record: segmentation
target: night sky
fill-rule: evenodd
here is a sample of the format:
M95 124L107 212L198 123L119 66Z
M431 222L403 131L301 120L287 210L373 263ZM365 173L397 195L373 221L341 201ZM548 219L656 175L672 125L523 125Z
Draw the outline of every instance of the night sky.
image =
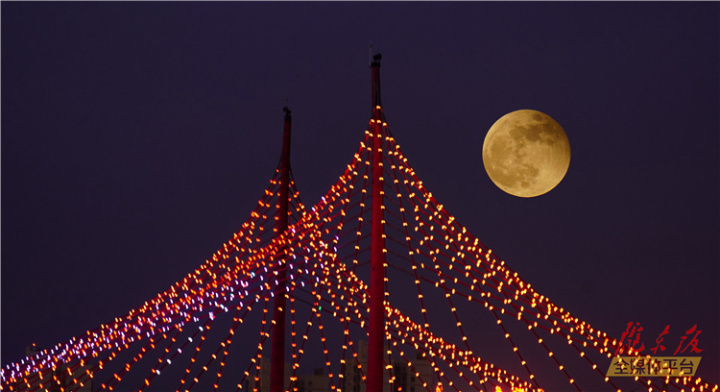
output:
M304 202L312 205L334 184L356 151L370 117L369 42L382 55L382 100L389 127L418 175L449 212L544 295L590 324L619 338L629 321L641 322L646 348L668 324L673 350L685 331L697 323L702 360L697 373L715 383L720 382L720 186L719 137L720 3L565 3L373 3L122 3L2 2L2 364L19 360L30 342L46 348L122 315L167 288L205 260L241 227L271 178L279 158L284 104L293 111L292 169ZM556 119L567 132L573 153L564 182L548 194L533 199L514 198L495 187L484 172L481 151L486 131L501 115L522 108L541 110Z

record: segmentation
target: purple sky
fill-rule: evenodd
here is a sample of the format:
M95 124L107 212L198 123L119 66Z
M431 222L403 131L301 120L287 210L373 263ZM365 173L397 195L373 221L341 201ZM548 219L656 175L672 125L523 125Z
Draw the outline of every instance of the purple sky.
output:
M292 168L304 201L312 205L337 179L356 150L370 115L369 98L368 42L382 55L382 99L389 126L420 178L453 215L541 293L603 331L619 336L628 321L641 322L647 347L667 324L672 342L695 323L702 330L700 375L720 383L720 246L719 3L496 3L145 3L68 3L2 2L2 364L21 359L26 344L54 345L137 307L199 265L238 229L261 195L278 161L285 99L293 112ZM486 131L500 116L523 107L544 111L560 123L569 137L573 156L565 180L548 195L525 200L505 194L493 185L483 169L481 150Z

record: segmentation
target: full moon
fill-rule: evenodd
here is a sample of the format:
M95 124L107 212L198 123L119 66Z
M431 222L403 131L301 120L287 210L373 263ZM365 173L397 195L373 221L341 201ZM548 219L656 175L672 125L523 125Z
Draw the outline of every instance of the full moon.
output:
M566 133L556 121L546 114L536 110L524 109L511 112L503 116L492 125L485 138L482 153L485 169L493 183L502 190L512 195L527 198L535 197L547 193L559 184L567 172L570 161L570 146Z

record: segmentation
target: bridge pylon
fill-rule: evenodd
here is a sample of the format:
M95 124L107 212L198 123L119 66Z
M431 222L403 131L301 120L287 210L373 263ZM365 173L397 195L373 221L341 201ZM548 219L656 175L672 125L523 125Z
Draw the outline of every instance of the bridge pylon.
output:
M287 274L287 246L280 246L277 257L280 261L277 268L276 283L274 291L274 299L273 322L271 342L270 392L284 392L285 373L284 375L286 324L286 302L287 292L286 288ZM288 228L289 193L290 177L290 153L291 131L291 112L286 105L284 120L282 150L280 161L280 186L278 198L276 236L281 236Z
M382 144L384 135L383 128L387 126L382 110L380 96L380 82L379 73L381 54L376 54L371 64L372 106L372 115L369 126L372 137L372 205L371 232L371 267L369 287L370 295L370 303L368 333L368 364L366 386L368 391L383 391L383 350L385 335L385 303L386 298L385 281L386 271L383 192L383 161Z

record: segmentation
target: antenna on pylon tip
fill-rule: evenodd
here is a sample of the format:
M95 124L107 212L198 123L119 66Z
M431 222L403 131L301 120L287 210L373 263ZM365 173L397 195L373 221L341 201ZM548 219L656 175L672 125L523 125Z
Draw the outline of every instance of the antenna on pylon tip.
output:
M291 111L287 105L287 101L286 100L286 104L283 108L283 110L285 114L285 120L288 121L291 119Z
M287 96L285 99L285 103L283 109L283 110L285 114L285 120L288 121L290 120L291 116L291 111L289 108L289 103L288 105L289 99Z
M369 48L369 57L370 67L379 67L382 56L380 53L376 54L373 54L373 46L372 41L370 41Z
M382 55L378 53L372 56L372 61L370 66L371 72L371 117L377 120L381 120L383 116L381 109L380 77L379 72L380 66L380 62Z

